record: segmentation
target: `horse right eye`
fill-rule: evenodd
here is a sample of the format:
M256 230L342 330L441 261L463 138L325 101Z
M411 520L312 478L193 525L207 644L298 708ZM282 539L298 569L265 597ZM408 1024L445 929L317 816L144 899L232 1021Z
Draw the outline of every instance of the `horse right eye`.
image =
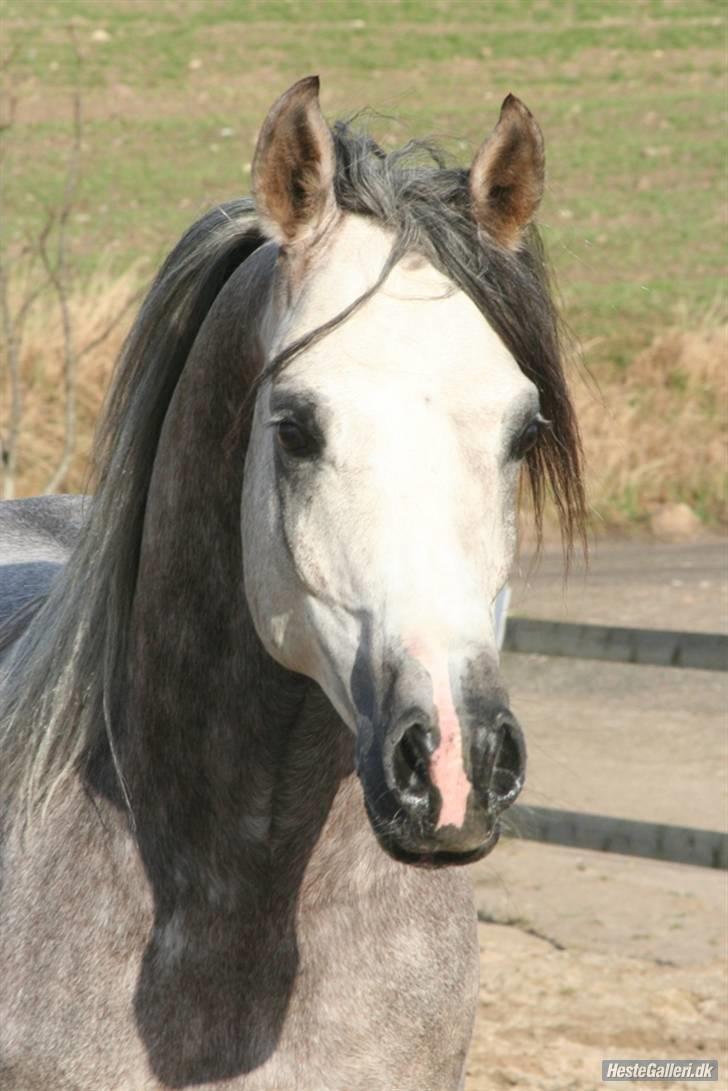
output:
M279 446L288 454L299 458L312 456L316 451L316 444L312 437L305 432L296 421L283 419L276 424L276 433Z

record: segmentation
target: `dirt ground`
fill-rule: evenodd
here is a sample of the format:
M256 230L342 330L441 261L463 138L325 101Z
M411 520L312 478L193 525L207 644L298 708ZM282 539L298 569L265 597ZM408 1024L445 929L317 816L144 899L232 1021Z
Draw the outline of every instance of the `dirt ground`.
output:
M728 1089L728 883L724 872L503 839L492 856L474 868L481 943L481 997L465 1091L597 1091L602 1058L717 1058L721 1064L719 1084L653 1083L638 1086L681 1088L703 1086ZM529 778L522 802L724 830L728 813L728 684L723 674L509 655L503 663L513 703L529 742ZM710 542L692 546L609 544L596 549L588 576L577 573L564 592L558 555L547 551L537 572L515 586L512 612L528 616L728 633L728 550L724 543Z

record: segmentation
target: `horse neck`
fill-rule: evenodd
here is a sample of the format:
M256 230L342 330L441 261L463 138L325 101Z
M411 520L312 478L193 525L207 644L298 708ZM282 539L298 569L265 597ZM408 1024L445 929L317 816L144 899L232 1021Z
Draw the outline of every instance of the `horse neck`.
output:
M128 680L118 757L127 786L142 857L159 902L177 906L185 896L234 911L244 901L294 896L342 778L352 769L352 740L333 710L308 681L283 669L266 654L254 631L243 588L240 519L245 437L234 438L246 384L257 370L255 327L245 316L234 277L207 318L174 395L161 435L148 496L130 637Z

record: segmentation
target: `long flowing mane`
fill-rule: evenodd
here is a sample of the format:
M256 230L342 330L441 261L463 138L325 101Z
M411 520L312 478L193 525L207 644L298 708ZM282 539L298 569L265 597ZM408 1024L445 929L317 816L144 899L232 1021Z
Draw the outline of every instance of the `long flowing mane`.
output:
M152 286L122 352L95 445L93 459L95 492L82 535L64 570L10 654L0 698L0 792L30 808L46 804L57 785L80 766L96 741L106 733L113 755L113 712L127 653L127 634L134 596L148 491L165 415L198 332L216 297L233 272L264 242L251 200L238 200L212 210L189 229L167 259ZM472 299L540 392L542 413L552 423L541 444L528 457L527 467L538 525L548 487L556 502L567 548L584 527L584 505L579 434L564 378L558 324L538 233L531 228L521 249L507 253L478 231L470 213L467 170L448 165L437 147L417 141L389 154L351 124L340 122L333 128L337 162L336 195L340 209L377 219L394 233L392 252L382 276L408 251L419 251ZM347 315L343 315L288 348L269 368L278 368ZM8 631L16 634L20 626L11 619Z

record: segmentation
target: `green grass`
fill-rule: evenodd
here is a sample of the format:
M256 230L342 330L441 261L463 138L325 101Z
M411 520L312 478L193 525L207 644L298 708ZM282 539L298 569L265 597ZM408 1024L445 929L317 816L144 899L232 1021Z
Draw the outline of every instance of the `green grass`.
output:
M75 63L65 29L73 23L82 54L81 78L86 114L82 183L73 235L74 258L85 272L103 255L120 268L144 255L156 263L200 208L247 190L254 137L268 103L294 78L312 70L322 72L325 109L335 115L367 105L387 116L374 129L389 143L431 133L444 138L455 155L464 160L494 122L501 97L512 88L530 103L547 133L549 187L541 218L571 323L582 337L607 339L614 358L624 358L681 303L697 313L721 292L725 236L720 217L725 196L725 28L723 3L706 0L603 2L424 0L205 0L6 0L0 7L4 51L17 47L9 73L20 104L19 123L4 139L8 146L3 195L11 232L27 233L60 191ZM109 40L93 40L100 29Z
M79 73L85 114L82 180L72 222L71 257L81 278L101 262L119 271L145 257L150 273L188 224L208 205L248 191L254 137L270 103L293 79L314 71L322 74L323 106L330 117L367 107L383 115L367 122L388 146L433 133L463 162L494 124L501 99L510 89L524 98L542 123L547 142L548 188L540 218L569 322L578 337L596 346L587 358L593 368L628 367L635 354L680 313L697 319L725 293L726 210L726 21L724 0L81 0L0 0L1 56L12 56L5 70L3 115L9 90L18 98L17 122L1 134L5 149L2 193L4 230L13 241L37 230L45 207L58 201L70 131L70 96L77 70L67 28L73 24L83 59ZM634 501L625 493L622 507L630 511Z

